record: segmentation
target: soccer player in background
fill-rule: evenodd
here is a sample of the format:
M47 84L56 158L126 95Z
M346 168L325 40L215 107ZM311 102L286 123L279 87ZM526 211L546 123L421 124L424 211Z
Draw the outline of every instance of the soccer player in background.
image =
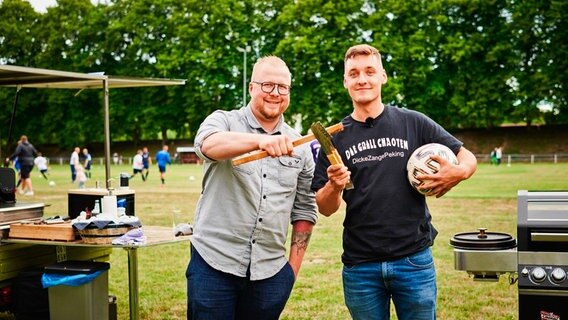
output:
M168 151L168 147L169 146L165 145L161 148L163 149L157 153L155 157L156 162L158 166L160 173L160 177L162 186L165 185L166 165L169 164L171 165L171 159L170 155Z
M143 147L142 157L143 163L143 167L142 176L144 177L144 181L147 181L148 176L149 172L149 167L152 163L152 159L150 155L149 151L147 147Z
M37 156L34 160L34 163L42 175L46 180L48 180L48 176L47 178L48 172L48 162L46 158L44 157L43 156L41 152L38 152Z

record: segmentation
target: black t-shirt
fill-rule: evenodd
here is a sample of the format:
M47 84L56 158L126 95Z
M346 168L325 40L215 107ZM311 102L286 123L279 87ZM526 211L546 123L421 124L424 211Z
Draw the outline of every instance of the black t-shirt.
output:
M412 254L432 245L437 232L431 224L431 217L424 196L413 189L407 179L406 166L409 157L416 148L428 143L438 143L446 145L456 154L463 144L430 118L418 112L387 105L381 115L371 121L359 122L348 116L343 120L344 130L333 136L334 143L345 164L350 170L355 189L343 191L343 200L348 204L344 222L342 262L347 265L353 265L365 262L394 260ZM330 164L324 153L320 151L311 188L316 191L325 185L328 180L326 170Z

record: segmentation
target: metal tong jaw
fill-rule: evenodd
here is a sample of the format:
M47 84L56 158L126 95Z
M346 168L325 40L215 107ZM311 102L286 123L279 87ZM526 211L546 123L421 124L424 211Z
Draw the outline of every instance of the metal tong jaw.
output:
M333 141L330 133L326 131L325 127L318 121L312 124L311 127L312 132L321 145L321 150L323 150L329 160L331 164L339 164L343 165L342 159L333 143ZM351 180L349 180L345 187L346 190L351 190L355 188Z

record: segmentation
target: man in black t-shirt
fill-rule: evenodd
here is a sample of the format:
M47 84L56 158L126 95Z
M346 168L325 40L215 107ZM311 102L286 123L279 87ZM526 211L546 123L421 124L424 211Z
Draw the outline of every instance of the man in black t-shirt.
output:
M334 136L334 142L345 165L331 165L323 153L319 155L312 184L320 213L329 216L337 211L343 199L347 204L343 236L343 282L345 302L353 319L388 319L390 315L390 299L394 303L399 320L436 319L436 278L431 248L437 232L431 224L431 217L424 195L413 189L407 179L406 168L407 161L414 150L427 143L439 143L448 146L457 156L459 164L455 166L437 155L430 158L440 163L440 169L436 174L420 175L416 178L424 181L423 190L430 189L425 195L441 197L461 181L467 179L475 172L477 164L475 156L443 128L422 113L390 106L384 106L381 101L381 87L388 80L378 50L368 45L358 45L349 49L345 56L344 86L351 96L354 108L352 113L343 120L344 130ZM350 190L343 190L350 179L356 188Z

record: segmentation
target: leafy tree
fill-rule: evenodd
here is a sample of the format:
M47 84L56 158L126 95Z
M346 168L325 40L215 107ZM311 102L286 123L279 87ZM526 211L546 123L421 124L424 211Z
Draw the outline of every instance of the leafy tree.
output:
M275 51L289 64L293 77L292 100L289 113L301 115L303 129L307 130L312 122L320 119L325 125L338 122L352 110L351 102L343 85L343 54L347 48L359 42L364 41L366 31L362 25L362 21L369 16L361 9L366 5L366 1L339 1L313 0L299 2L287 5L276 22L285 31Z
M343 54L353 44L370 43L381 51L389 80L383 91L384 103L421 111L448 128L497 126L505 122L533 122L568 123L567 85L568 51L566 41L568 29L568 3L556 0L522 1L514 0L414 0L344 1L310 0L292 2L284 0L219 0L215 4L194 0L113 0L95 6L88 0L63 0L40 15L24 0L4 0L0 5L0 63L82 72L103 72L114 75L187 79L187 85L181 87L111 90L111 126L113 139L139 140L160 137L165 144L168 137L193 139L199 125L208 114L218 109L230 110L242 106L242 78L248 83L254 62L260 57L273 54L282 57L290 67L293 77L290 109L286 113L288 122L301 121L304 132L315 119L328 124L339 121L353 109L343 83ZM26 133L37 143L52 141L67 147L102 140L102 93L98 90L73 91L24 89L21 93L14 134ZM0 89L0 122L8 123L15 89ZM554 109L543 116L538 107L545 102ZM246 60L243 65L243 52L247 47ZM43 117L27 117L38 114Z
M29 65L34 64L34 60L36 56L41 50L41 44L37 39L37 32L40 27L39 20L40 16L31 6L28 2L21 0L4 0L0 5L0 63L5 64L13 64L18 63L22 65Z
M511 53L513 47L510 38L510 24L507 20L506 13L506 2L502 0L490 1L451 1L445 10L449 18L449 25L442 26L442 54L444 58L441 69L447 76L446 85L451 91L447 98L448 112L453 117L446 122L452 127L490 127L501 124L511 109L513 99L510 93L508 82L513 71L514 57Z
M48 8L47 12L40 17L42 28L38 30L38 38L42 43L42 52L37 55L37 67L78 72L101 72L101 62L96 48L103 38L99 30L95 28L102 16L98 12L102 7L97 8L88 0L59 0L57 6ZM68 90L42 90L42 94L45 98L41 100L41 106L37 106L45 116L37 126L50 135L50 141L56 141L62 146L69 148L92 141L102 141L103 133L103 114L102 93L98 91L86 90L79 92Z
M568 63L566 58L568 54L568 46L566 42L568 22L568 4L564 1L543 0L541 1L511 1L511 18L515 27L512 33L515 44L515 51L518 56L518 62L514 76L517 84L515 92L517 100L517 106L513 114L514 120L523 121L530 125L534 120L539 119L541 114L537 106L544 102L554 105L554 113L558 113L557 119L566 119L567 100L566 96Z
M255 48L248 35L255 26L250 20L251 16L249 12L255 12L250 1L236 1L232 0L220 1L213 6L204 1L186 1L184 8L172 13L172 20L177 22L174 35L175 45L168 46L159 57L158 68L166 70L174 70L184 78L188 79L188 84L183 92L174 92L174 97L184 103L182 107L187 116L177 119L183 121L188 133L193 136L202 120L211 112L218 109L230 110L242 105L242 77L243 73L242 56L237 47L244 48L248 45L253 47L246 65L249 70L256 55Z
M505 19L499 16L500 10L504 5L502 1L428 1L414 0L401 2L397 1L383 1L369 22L374 25L386 25L377 37L384 52L387 71L392 78L386 88L393 84L397 91L385 96L390 103L424 112L438 122L449 128L462 127L491 126L503 120L501 110L511 102L507 94L506 80L511 71L507 70L509 45L507 39Z
M36 55L41 49L40 42L36 41L36 35L39 23L39 14L35 12L29 3L21 0L4 0L0 5L0 64L17 64L26 65L33 64ZM34 100L33 97L21 90L19 94L19 105L24 106L19 108L12 128L13 132L12 141L7 141L10 120L12 113L12 109L16 94L17 88L4 88L0 90L0 123L2 123L0 135L0 145L6 153L11 153L15 145L15 141L23 134L29 134L31 139L35 134L33 127L29 125L25 115L29 113Z

